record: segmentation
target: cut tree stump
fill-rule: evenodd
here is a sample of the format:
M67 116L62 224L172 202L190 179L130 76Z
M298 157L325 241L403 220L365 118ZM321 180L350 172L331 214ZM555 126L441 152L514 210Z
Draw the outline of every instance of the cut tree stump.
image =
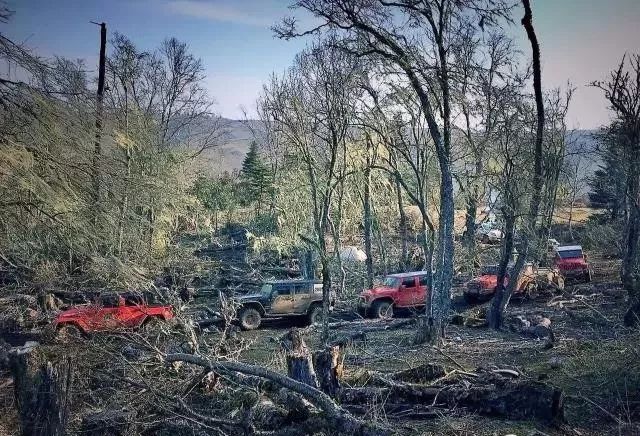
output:
M340 388L340 378L342 377L344 369L343 368L344 357L341 352L341 346L335 345L322 350L317 351L313 353L313 363L320 389L331 397L335 397Z
M315 388L319 387L318 381L314 367L311 353L305 343L301 333L298 329L292 328L287 334L282 337L281 344L286 353L287 371L288 376L294 380L299 381Z
M47 360L39 350L38 346L13 350L9 357L11 371L14 381L14 389L17 409L20 419L21 433L26 436L61 436L66 434L65 428L67 423L68 413L71 397L71 387L73 371L72 360L68 357L55 364Z

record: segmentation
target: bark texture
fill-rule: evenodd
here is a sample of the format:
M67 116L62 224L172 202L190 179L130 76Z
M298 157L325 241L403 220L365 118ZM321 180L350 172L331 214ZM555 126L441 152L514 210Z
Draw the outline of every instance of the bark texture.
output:
M71 397L71 389L73 369L71 359L67 358L56 364L46 360L36 348L15 352L10 355L10 367L14 382L14 388L16 403L20 419L21 433L25 436L61 436L66 434L66 427Z

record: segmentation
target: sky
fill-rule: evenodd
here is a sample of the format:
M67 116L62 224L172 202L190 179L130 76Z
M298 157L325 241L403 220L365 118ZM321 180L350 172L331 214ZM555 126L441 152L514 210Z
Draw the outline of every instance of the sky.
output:
M274 37L270 27L285 16L294 14L288 7L290 0L5 0L15 13L8 24L0 24L0 31L12 39L25 44L41 55L84 59L89 69L96 68L100 29L89 21L106 22L109 33L119 32L129 37L143 50L154 50L166 37L175 37L187 43L194 54L202 59L207 75L206 86L216 101L217 112L228 118L238 119L243 117L243 107L251 117L255 114L255 100L272 72L281 73L292 64L295 54L304 48L305 40L282 41ZM571 128L591 129L607 123L610 117L602 92L587 85L592 81L605 78L625 53L640 53L640 0L533 0L534 25L541 44L544 88L565 87L569 81L576 89L568 115L568 123ZM530 53L525 34L519 23L521 13L518 9L510 34L516 36L526 55Z

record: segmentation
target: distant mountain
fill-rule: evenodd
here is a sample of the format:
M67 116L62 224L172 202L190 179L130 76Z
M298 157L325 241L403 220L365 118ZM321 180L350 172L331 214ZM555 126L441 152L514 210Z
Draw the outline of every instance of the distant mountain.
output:
M221 174L226 171L232 172L241 168L243 160L254 137L254 131L260 132L262 123L258 120L238 120L224 119L223 121L227 132L224 144L205 151L202 156L206 161L202 169L213 175ZM580 194L585 196L589 189L586 182L593 174L601 162L598 152L598 144L594 134L598 132L594 130L575 130L567 133L566 140L567 154L565 167L574 167L578 164L579 179L584 180L584 188Z
M226 172L232 172L241 168L243 160L254 137L252 129L256 129L259 131L260 122L256 120L238 120L222 119L226 132L223 144L204 151L202 157L205 162L203 170L213 175L217 175Z

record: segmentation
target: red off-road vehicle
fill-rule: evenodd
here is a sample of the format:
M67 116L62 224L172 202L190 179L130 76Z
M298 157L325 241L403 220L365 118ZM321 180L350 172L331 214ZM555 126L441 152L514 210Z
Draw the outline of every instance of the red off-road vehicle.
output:
M379 318L393 315L393 308L419 308L425 306L425 301L427 289L426 283L427 271L417 271L413 272L394 274L386 276L382 284L371 289L363 291L360 295L359 310L362 315L366 317L374 317Z
M59 336L86 334L101 331L112 331L123 329L138 328L158 320L167 321L174 317L173 308L169 305L148 305L142 296L135 294L107 294L99 297L95 302L88 305L77 306L59 313L55 319L53 324Z
M490 299L496 291L498 279L499 265L488 265L481 268L479 276L472 279L467 283L463 292L466 300L472 302ZM524 266L519 278L516 289L514 290L515 294L521 294L525 293L536 285L536 272L531 264L529 263ZM509 263L504 284L507 285L514 265Z
M578 245L574 245L570 246L560 246L555 249L554 266L557 267L561 274L566 278L582 280L586 282L590 282L592 278L592 272L587 261L587 257L583 252L582 247Z

